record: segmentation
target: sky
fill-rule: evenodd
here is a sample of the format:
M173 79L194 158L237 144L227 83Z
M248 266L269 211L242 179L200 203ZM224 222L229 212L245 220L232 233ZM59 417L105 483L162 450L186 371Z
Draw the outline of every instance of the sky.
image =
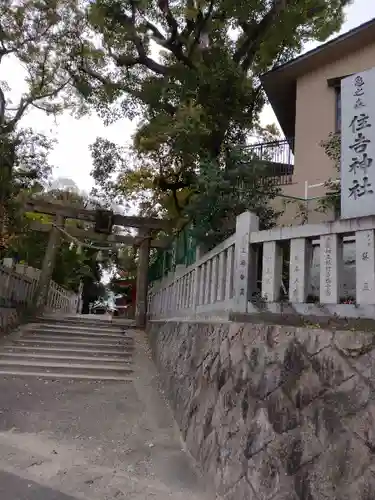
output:
M80 189L89 192L93 184L90 174L91 168L91 157L89 149L89 145L93 143L98 136L105 137L120 145L130 144L136 125L125 118L105 128L100 118L95 115L88 116L78 120L66 113L57 118L47 117L41 112L37 110L32 110L24 118L20 124L24 127L31 127L35 130L46 134L58 140L58 142L50 156L51 162L55 167L53 173L54 178L60 177L72 179ZM354 0L353 4L346 10L346 21L342 27L341 34L375 17L375 0ZM8 81L15 95L21 93L23 88L23 72L15 63L9 61L3 68L0 79ZM262 113L262 120L264 124L275 123L276 119L271 109L268 105ZM304 50L310 50L319 44L309 44Z

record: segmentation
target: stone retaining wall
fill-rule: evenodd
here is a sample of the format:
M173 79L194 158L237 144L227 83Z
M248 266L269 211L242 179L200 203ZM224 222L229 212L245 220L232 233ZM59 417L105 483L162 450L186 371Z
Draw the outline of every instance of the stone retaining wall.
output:
M375 496L375 403L374 394L375 372L375 343L373 334L348 331L335 332L295 327L242 324L214 324L151 322L149 326L150 343L166 394L170 401L188 449L214 484L219 494L228 500L373 500Z

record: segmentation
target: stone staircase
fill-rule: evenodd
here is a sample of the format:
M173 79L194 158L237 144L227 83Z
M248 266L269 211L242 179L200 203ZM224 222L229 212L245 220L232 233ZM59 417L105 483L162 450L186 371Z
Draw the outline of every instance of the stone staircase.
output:
M29 325L6 339L0 347L0 376L12 376L105 381L132 381L132 363L134 343L130 328L103 320L84 319L78 316L63 318L39 318L38 322Z

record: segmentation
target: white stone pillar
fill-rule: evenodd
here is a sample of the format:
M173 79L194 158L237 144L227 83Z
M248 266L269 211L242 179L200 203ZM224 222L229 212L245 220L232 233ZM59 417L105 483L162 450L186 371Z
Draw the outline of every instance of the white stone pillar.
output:
M310 254L311 244L306 238L297 238L290 241L290 266L289 297L291 303L305 303L307 296L307 288L309 273Z
M169 314L173 314L173 291L174 287L173 282L169 287L169 293L168 308L168 312Z
M190 309L192 307L193 303L194 283L195 275L195 270L192 270L189 274L189 281L188 296L188 300L187 307Z
M212 260L211 284L211 286L210 303L214 304L217 300L217 296L218 276L218 256L214 256Z
M232 298L233 294L234 267L234 246L230 246L227 250L226 254L226 258L225 281L225 300L229 300Z
M262 276L262 297L268 302L278 302L280 298L280 292L282 276L282 250L276 241L263 242L263 253Z
M343 269L342 246L341 238L336 234L329 234L320 236L320 304L339 304L340 282L340 273Z
M224 300L225 296L225 288L226 266L226 251L224 251L219 254L218 259L218 274L217 293L216 297L219 302Z
M251 298L252 294L256 287L255 277L253 275L251 258L254 254L250 250L250 233L259 229L259 218L255 215L249 212L245 212L237 217L236 228L235 257L233 289L234 289L234 310L238 312L248 312L248 304Z
M200 267L196 267L193 272L192 294L191 303L191 307L194 311L195 310L199 302L199 293L200 273L202 268Z
M181 277L181 309L184 309L185 305L186 289L186 276L182 276L184 277Z
M185 308L189 308L190 298L190 283L191 277L190 273L188 273L185 278L186 278L185 285L185 289L186 289L184 305Z
M356 231L356 303L362 305L375 304L375 251L374 230Z
M205 284L206 276L206 264L202 264L199 268L200 269L199 276L199 293L198 304L196 305L203 305L204 303Z
M211 286L212 265L212 261L211 259L206 262L206 268L205 285L205 289L204 304L210 304Z
M182 301L183 291L182 280L180 277L178 280L178 304L177 308L178 310L182 308Z

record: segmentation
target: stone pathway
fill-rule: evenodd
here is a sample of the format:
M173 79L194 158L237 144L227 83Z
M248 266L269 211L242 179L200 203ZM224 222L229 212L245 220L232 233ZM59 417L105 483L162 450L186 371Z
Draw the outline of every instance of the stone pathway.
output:
M31 324L21 329L19 333L11 337L0 349L0 375L15 375L45 377L60 379L76 379L130 381L132 373L132 355L134 348L134 341L128 329L103 321L74 322L68 318L59 322L54 322L48 319L40 323Z
M83 324L66 319L62 327L50 320L29 326L5 341L0 349L0 389L2 396L0 403L0 500L149 500L210 500L214 498L205 488L190 459L185 452L171 414L158 388L158 381L143 333L131 329L119 334L117 327L102 320L93 325L89 320ZM3 362L10 359L14 360L12 365Z

